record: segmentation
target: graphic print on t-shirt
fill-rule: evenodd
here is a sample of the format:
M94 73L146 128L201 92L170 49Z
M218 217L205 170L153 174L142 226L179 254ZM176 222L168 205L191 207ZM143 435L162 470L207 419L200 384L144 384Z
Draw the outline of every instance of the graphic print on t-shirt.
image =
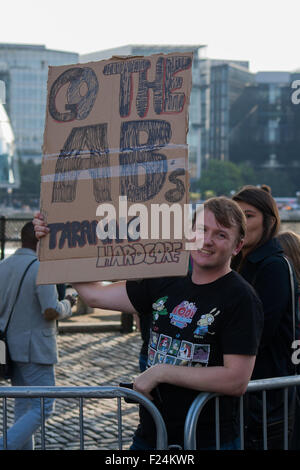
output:
M181 344L178 355L178 358L186 360L191 360L193 347L193 344L187 341L182 341Z
M164 335L160 335L159 344L158 342L157 350L164 354L169 350L172 340L172 338L168 336Z
M210 345L199 344L195 344L194 347L194 355L193 357L196 362L198 361L204 363L208 363L210 349Z
M172 356L177 356L178 352L180 348L181 340L177 339L174 338L172 342L171 346L169 350L169 354L174 355Z
M197 338L203 338L204 335L209 334L216 334L213 332L209 332L208 328L214 321L216 316L219 315L220 311L221 310L217 310L217 308L213 308L208 314L205 314L201 315L200 320L197 321L197 327L195 331L194 332L194 337Z
M220 310L216 307L209 309L208 313L199 312L195 302L184 300L180 301L173 309L173 305L168 312L168 296L160 297L152 304L153 324L150 334L148 353L148 366L160 363L165 363L178 365L199 366L207 366L209 361L211 344L195 344L193 340L204 339L206 335L215 335L211 328L215 321L215 317L220 314ZM160 332L164 330L163 323L169 333L167 324L173 328L172 336ZM180 338L184 331L185 340ZM176 327L178 332L174 334L174 327ZM193 323L194 317L196 321Z
M167 315L168 313L167 308L166 310L165 304L168 298L168 296L165 296L160 298L152 304L153 312L152 311L154 321L156 321L159 317L159 315Z
M149 346L155 349L156 349L158 340L159 338L159 334L158 334L152 330L151 329L150 341Z
M160 335L158 341L156 332L151 331L150 336L148 356L148 367L158 363L163 363L179 365L197 366L205 366L208 364L210 352L210 344L195 344L185 340L181 340L162 334Z
M170 314L171 322L171 324L176 326L182 329L192 322L192 320L197 310L197 308L194 302L190 302L185 300L180 303L180 304L176 306Z

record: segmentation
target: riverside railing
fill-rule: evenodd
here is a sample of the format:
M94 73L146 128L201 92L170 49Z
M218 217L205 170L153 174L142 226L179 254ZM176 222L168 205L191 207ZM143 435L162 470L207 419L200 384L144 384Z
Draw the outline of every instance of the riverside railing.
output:
M79 398L79 420L80 442L80 450L84 450L84 405L83 400L87 398L112 399L117 398L118 403L117 410L118 438L118 449L122 451L122 405L121 400L126 398L143 405L151 415L155 423L157 436L156 447L159 450L164 450L168 448L167 437L167 433L164 421L160 413L154 404L143 395L133 390L121 387L105 387L107 386L95 387L26 387L19 386L17 387L0 387L0 396L3 400L3 439L4 449L7 449L7 398L40 398L41 406L41 446L42 450L46 450L45 437L45 423L44 398Z
M289 443L288 434L288 389L300 385L300 375L293 375L284 377L250 381L248 385L246 393L258 392L259 390L262 394L262 420L263 442L264 450L267 450L267 401L266 394L268 390L282 390L283 394L284 413L283 420L284 425L283 440L283 449L288 450ZM220 394L205 392L198 395L192 404L187 414L185 423L184 434L184 450L196 450L197 446L196 441L196 432L198 419L203 409L208 402L213 399L215 400L215 412L216 446L216 450L220 450L220 426L219 403ZM240 437L240 449L244 450L244 400L245 394L239 398Z

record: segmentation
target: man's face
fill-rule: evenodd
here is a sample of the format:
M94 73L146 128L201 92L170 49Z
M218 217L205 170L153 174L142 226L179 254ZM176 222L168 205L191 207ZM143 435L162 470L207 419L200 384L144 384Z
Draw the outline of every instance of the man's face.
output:
M230 265L231 257L239 252L243 242L239 242L238 232L238 228L234 226L228 228L223 226L218 223L213 213L209 209L204 209L204 225L199 227L196 232L198 237L203 239L203 245L201 248L191 251L191 255L193 259L194 264L204 269L221 269Z

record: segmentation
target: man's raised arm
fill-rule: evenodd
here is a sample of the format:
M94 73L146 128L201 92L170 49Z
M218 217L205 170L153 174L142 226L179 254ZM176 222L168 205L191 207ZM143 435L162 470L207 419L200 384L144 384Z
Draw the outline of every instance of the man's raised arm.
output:
M126 281L120 281L104 286L99 282L94 282L72 283L72 285L76 290L85 303L91 307L120 311L128 313L137 313L131 303L127 294L126 285Z

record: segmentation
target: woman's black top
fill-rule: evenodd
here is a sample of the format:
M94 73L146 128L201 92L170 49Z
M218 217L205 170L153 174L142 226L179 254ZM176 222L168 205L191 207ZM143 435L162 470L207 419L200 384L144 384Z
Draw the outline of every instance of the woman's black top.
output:
M295 372L295 367L291 360L293 350L291 348L294 338L292 312L292 302L289 271L287 263L283 256L283 251L277 239L272 239L249 254L244 262L240 273L256 290L262 302L264 311L264 328L260 346L253 374L252 379L257 379L293 375ZM296 322L296 339L299 338L299 327L297 319ZM296 306L298 305L297 298L297 281L294 279L296 298Z

